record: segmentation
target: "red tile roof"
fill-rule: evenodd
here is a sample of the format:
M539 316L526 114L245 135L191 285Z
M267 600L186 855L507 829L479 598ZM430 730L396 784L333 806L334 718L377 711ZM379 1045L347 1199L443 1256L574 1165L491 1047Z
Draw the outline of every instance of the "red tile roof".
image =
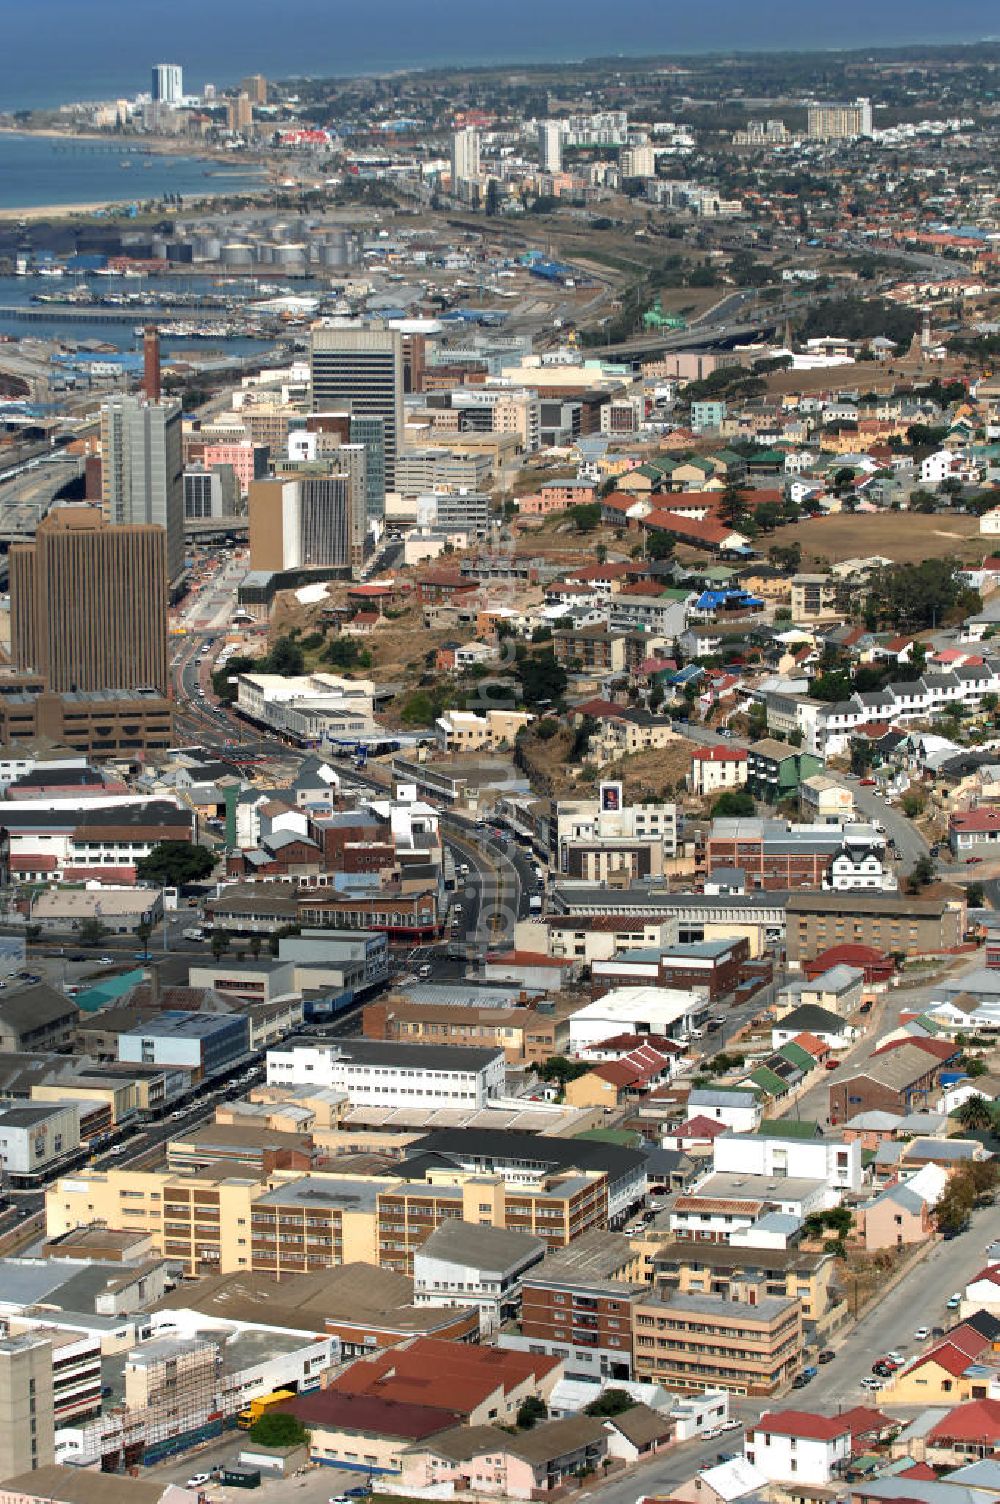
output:
M545 1376L560 1365L560 1359L487 1347L475 1347L434 1338L419 1338L405 1348L384 1352L373 1360L361 1359L332 1381L330 1389L343 1395L367 1395L408 1405L441 1407L465 1416L498 1388L508 1393L529 1379Z
M938 1475L935 1469L925 1462L918 1462L896 1474L900 1478L909 1478L922 1481L938 1481Z
M908 1035L904 1037L891 1040L872 1051L872 1057L879 1056L906 1045L912 1045L922 1049L929 1055L940 1061L948 1060L957 1053L958 1047L951 1041L943 1039Z
M1000 813L990 810L980 809L971 811L953 813L950 817L949 825L953 831L971 831L992 832L1000 829Z
M847 1423L851 1429L852 1437L865 1436L895 1427L897 1423L893 1418L876 1409L865 1406L856 1406L840 1412L839 1419Z
M952 1440L994 1443L1000 1439L1000 1400L980 1399L956 1406L929 1433L928 1440Z
M726 1131L726 1125L703 1115L698 1115L669 1130L667 1137L693 1139L711 1139Z
M747 749L740 747L713 746L700 748L692 753L692 760L698 762L721 763L741 763L747 760Z
M796 1035L790 1042L797 1045L817 1058L830 1054L830 1046L826 1044L816 1036L808 1031L803 1031Z
M414 1441L419 1441L462 1422L463 1411L453 1412L439 1406L395 1402L378 1396L342 1393L332 1388L301 1395L277 1405L274 1409L294 1414L303 1424Z
M793 1410L764 1413L754 1427L755 1431L798 1438L828 1441L849 1433L851 1428L843 1416L829 1417L813 1412Z

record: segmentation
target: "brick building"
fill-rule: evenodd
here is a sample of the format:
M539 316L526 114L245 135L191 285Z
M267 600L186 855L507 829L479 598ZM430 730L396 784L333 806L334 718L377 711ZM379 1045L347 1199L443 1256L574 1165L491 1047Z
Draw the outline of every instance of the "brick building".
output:
M869 1060L864 1069L845 1079L832 1084L829 1089L829 1116L831 1125L844 1123L861 1113L883 1111L902 1114L929 1108L935 1094L935 1083L940 1067L939 1059L914 1045L906 1044Z

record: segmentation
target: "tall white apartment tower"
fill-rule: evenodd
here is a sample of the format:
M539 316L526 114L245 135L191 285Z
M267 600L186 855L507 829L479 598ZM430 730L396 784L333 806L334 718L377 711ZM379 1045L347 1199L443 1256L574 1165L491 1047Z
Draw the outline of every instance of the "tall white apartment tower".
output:
M451 167L452 191L458 193L462 183L478 181L480 170L480 142L478 129L470 126L456 131L452 135Z
M544 172L556 174L562 171L562 124L558 121L551 120L539 122L537 130L540 169Z
M151 75L151 92L153 101L167 104L178 105L183 97L183 73L181 65L170 63L162 63L153 65Z
M181 405L176 399L161 398L153 402L140 395L120 394L109 399L101 407L101 423L103 511L107 521L113 524L155 524L165 529L168 585L173 588L184 575L184 502Z

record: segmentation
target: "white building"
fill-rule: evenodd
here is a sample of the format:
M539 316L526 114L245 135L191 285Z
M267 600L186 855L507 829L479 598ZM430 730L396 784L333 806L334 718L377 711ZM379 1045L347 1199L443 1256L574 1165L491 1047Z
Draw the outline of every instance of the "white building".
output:
M734 1133L752 1133L762 1122L762 1108L759 1094L750 1087L693 1086L689 1094L688 1101L688 1117L704 1116L723 1124Z
M80 1146L79 1112L75 1103L65 1102L51 1103L19 1102L7 1104L0 1112L0 1174L4 1178L37 1176Z
M562 147L563 123L555 119L538 122L537 131L539 158L539 165L542 172L555 174L562 172Z
M691 791L701 796L707 796L723 790L743 787L747 780L748 759L746 749L726 746L700 748L693 753L688 780Z
M770 1137L765 1126L752 1134L721 1134L713 1142L713 1163L715 1171L768 1176L788 1176L807 1179L825 1180L830 1187L842 1192L860 1190L862 1178L861 1141L847 1143L842 1139L797 1139L778 1134Z
M482 1333L496 1331L508 1315L515 1315L520 1305L521 1275L544 1258L547 1246L541 1239L516 1231L449 1220L438 1226L414 1254L414 1304L441 1307L479 1307Z
M570 1016L570 1054L578 1055L589 1047L619 1034L638 1034L650 1036L652 1044L659 1037L686 1039L693 1025L693 1016L701 1004L690 992L651 986L629 986L614 989Z
M351 1106L408 1107L485 1106L491 1100L505 1095L505 1058L502 1050L347 1039L328 1040L299 1038L289 1040L267 1052L267 1084L282 1086L313 1085L345 1092Z
M471 126L453 132L451 154L451 183L453 193L460 193L464 184L477 182L480 175L480 141L478 129Z
M846 1419L815 1414L807 1411L791 1411L765 1412L755 1426L747 1429L744 1439L744 1457L771 1482L824 1487L830 1485L851 1456L851 1431Z

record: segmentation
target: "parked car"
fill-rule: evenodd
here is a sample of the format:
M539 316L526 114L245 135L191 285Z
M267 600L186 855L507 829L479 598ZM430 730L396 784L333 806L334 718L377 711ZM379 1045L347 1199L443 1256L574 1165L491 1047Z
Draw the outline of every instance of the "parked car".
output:
M838 1068L841 1062L838 1058L829 1057L824 1063L825 1070L834 1070Z
M884 1360L893 1363L898 1367L903 1365L906 1361L905 1355L900 1350L890 1350L885 1356Z
M978 856L970 856L965 859L965 865L972 865L981 864L982 858Z
M822 1366L834 1360L836 1355L834 1350L826 1349L819 1353L817 1362Z
M110 966L115 964L115 961L113 957L109 955L102 955L99 960L99 964L103 966Z
M963 1297L963 1292L955 1292L949 1299L946 1305L946 1309L951 1310L957 1309L961 1304Z
M809 1381L804 1375L800 1373L793 1378L792 1383L792 1389L799 1390L807 1386Z
M925 1341L930 1335L930 1328L926 1326L919 1326L914 1333L915 1340L920 1341Z
M886 1380L881 1377L867 1376L860 1381L860 1386L864 1389L874 1392L881 1390L884 1387Z
M818 1374L818 1368L814 1365L809 1365L802 1370L802 1376L809 1381L816 1377Z
M864 777L859 780L859 786L866 787L876 786L876 779L869 777Z
M185 1487L189 1489L195 1489L200 1487L211 1480L212 1475L207 1472L200 1472L191 1476L186 1482Z

